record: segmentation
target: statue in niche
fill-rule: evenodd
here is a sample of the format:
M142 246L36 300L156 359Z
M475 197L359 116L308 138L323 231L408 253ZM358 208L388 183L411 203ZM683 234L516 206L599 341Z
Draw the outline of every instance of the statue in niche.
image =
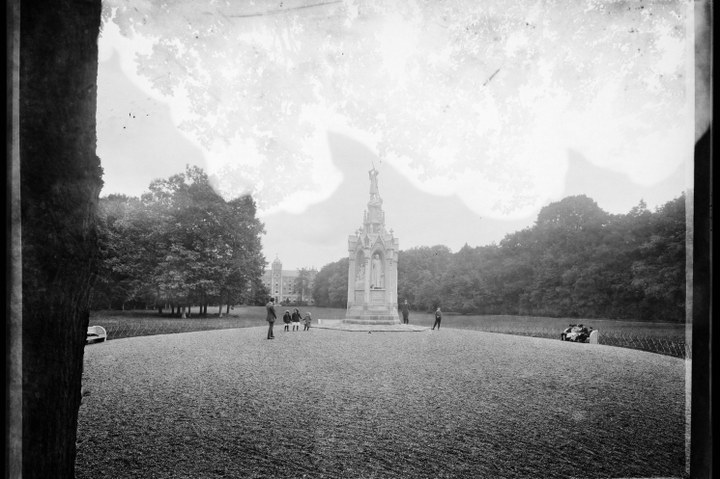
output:
M364 258L360 257L359 259L358 257L358 265L355 279L356 283L364 283L365 277L365 263Z
M379 254L375 253L372 258L371 273L371 284L373 289L379 289L384 287L384 277L382 269L382 260Z

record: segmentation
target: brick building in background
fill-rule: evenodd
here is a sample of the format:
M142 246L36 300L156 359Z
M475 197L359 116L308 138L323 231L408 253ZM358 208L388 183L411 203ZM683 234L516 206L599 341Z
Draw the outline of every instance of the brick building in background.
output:
M282 304L305 304L310 305L314 304L312 296L312 288L317 271L316 268L295 270L283 270L281 262L277 256L271 265L271 269L265 271L263 278L263 282L272 297L276 298L276 302ZM298 280L303 277L303 281Z

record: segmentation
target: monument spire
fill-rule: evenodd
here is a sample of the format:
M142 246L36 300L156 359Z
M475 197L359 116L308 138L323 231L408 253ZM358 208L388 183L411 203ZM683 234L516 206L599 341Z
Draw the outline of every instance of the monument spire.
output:
M374 167L368 172L370 181L370 198L368 204L368 209L365 211L363 223L363 230L367 233L385 233L385 216L381 206L383 202L379 192L378 181L379 171Z
M374 165L368 173L370 182L370 197L363 219L363 226L348 238L349 261L348 282L348 305L345 322L367 324L400 324L397 309L397 256L399 249L399 243L392 233L388 233L385 228L385 217L379 192L378 181L379 172Z

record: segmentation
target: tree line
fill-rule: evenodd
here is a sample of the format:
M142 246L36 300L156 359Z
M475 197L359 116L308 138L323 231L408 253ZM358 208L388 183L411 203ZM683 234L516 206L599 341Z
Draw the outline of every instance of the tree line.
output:
M398 299L407 299L414 309L427 310L440 306L445 310L466 314L496 314L628 319L683 322L685 318L686 231L685 198L684 194L651 212L643 201L626 214L608 214L586 195L568 197L542 208L533 226L507 235L498 244L476 247L466 245L454 254L447 246L418 247L398 252ZM347 298L347 258L322 267L315 279L313 298L318 306L345 307Z
M100 265L92 297L92 306L96 309L121 309L141 307L156 307L161 314L166 307L174 314L185 315L191 305L198 305L206 315L208 305L218 305L220 316L224 305L227 311L231 305L254 301L258 296L265 300L266 292L261 282L266 260L261 253L261 237L265 227L256 217L256 204L249 194L226 201L213 189L205 172L197 167L187 167L186 171L166 179L154 180L145 194L138 198L121 195L110 195L99 200L99 218Z

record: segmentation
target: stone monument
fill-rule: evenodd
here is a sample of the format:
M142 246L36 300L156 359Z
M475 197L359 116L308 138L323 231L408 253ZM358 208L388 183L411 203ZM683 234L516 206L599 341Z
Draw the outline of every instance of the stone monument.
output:
M370 185L370 198L364 215L363 226L348 238L349 263L348 280L348 296L347 309L344 323L359 324L400 324L397 299L397 260L399 241L393 236L393 232L385 230L385 219L378 187L378 172L374 167L369 171Z

